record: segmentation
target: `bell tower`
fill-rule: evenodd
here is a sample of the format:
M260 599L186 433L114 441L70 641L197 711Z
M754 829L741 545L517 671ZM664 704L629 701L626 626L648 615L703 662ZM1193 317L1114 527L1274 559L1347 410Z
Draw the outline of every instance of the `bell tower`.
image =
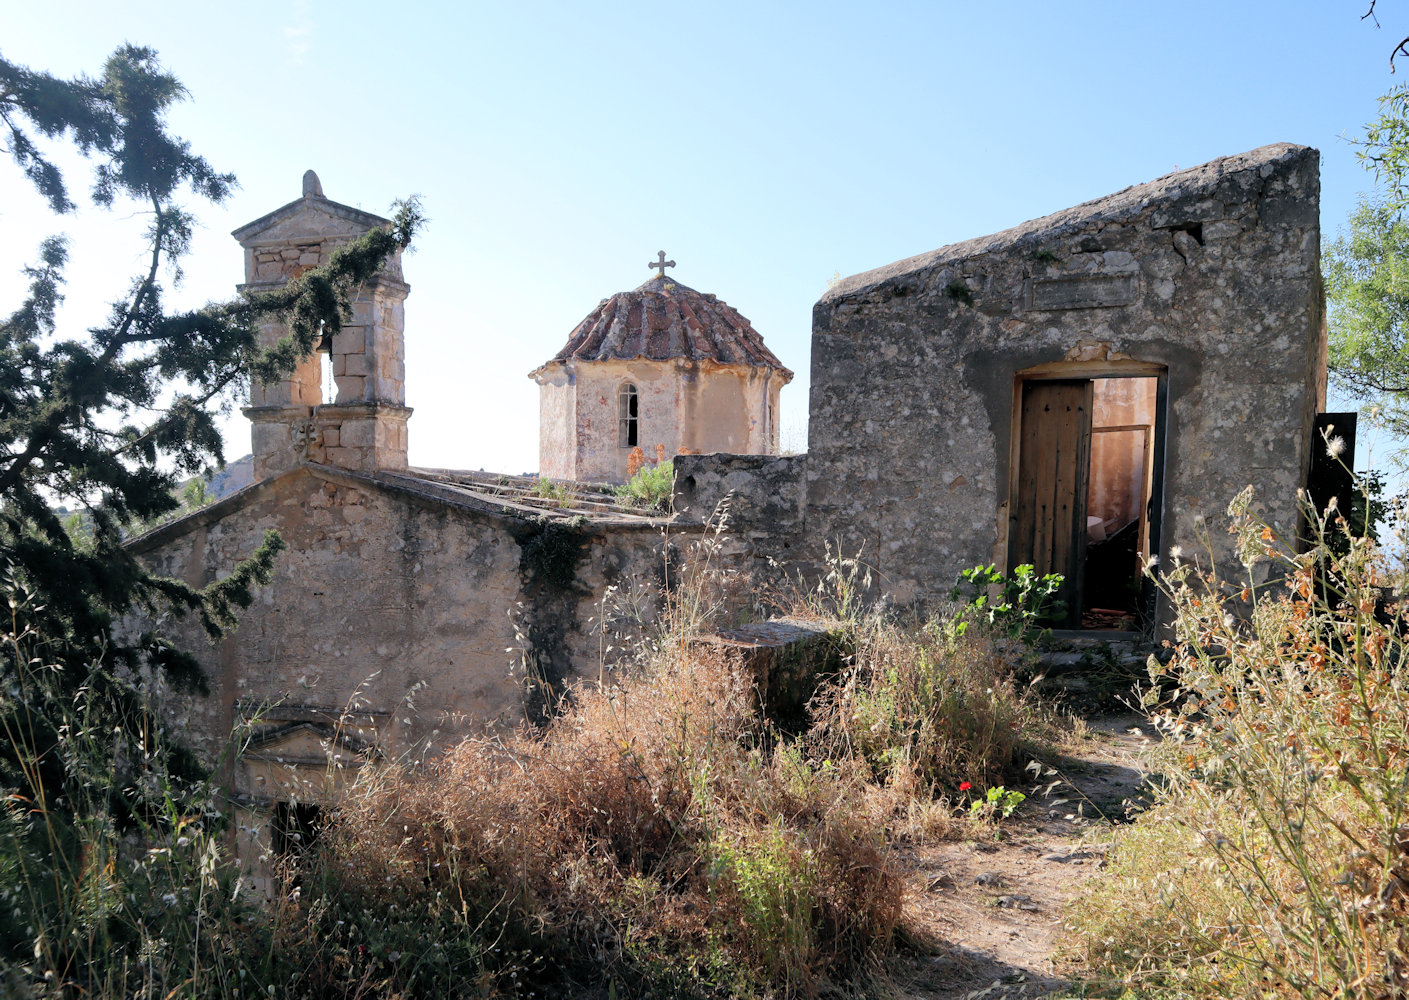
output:
M352 318L293 372L274 383L251 383L250 404L243 412L251 421L255 481L271 478L307 462L367 472L407 468L407 421L412 411L405 405L404 334L404 301L410 289L403 279L399 251L388 259L381 271L358 288L352 299ZM277 287L326 262L333 250L373 229L392 224L387 219L326 199L317 175L311 169L304 174L302 197L232 232L245 251L245 280L239 291L258 291ZM288 334L284 324L270 321L262 326L260 345L269 347Z

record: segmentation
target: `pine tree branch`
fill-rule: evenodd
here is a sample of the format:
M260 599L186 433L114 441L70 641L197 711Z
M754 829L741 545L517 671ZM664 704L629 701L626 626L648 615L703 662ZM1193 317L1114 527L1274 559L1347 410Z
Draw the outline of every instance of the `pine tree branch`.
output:
M112 340L108 343L95 362L100 367L107 367L121 350L132 342L127 335L131 328L144 298L150 295L155 287L161 264L163 215L160 203L153 197L157 220L152 238L151 261L146 275L135 291ZM40 421L23 452L10 458L8 467L0 474L0 495L8 494L49 444L62 425L67 415L67 407L55 401Z
M152 236L151 260L147 274L133 295L131 303L126 309L112 340L98 357L97 363L102 366L109 364L121 350L132 342L128 336L142 302L154 290L161 262L162 244L165 222L161 203L153 196L153 204L156 220ZM0 492L4 484L0 481Z

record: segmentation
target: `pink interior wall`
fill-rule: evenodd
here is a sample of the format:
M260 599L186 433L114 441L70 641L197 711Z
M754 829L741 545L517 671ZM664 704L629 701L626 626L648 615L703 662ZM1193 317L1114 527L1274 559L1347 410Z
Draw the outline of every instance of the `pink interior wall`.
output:
M1155 418L1156 377L1139 378L1103 378L1094 381L1094 405L1088 502L1088 516L1102 518L1104 531L1113 532L1140 516L1146 500L1146 480L1150 459L1148 452ZM1131 426L1147 428L1139 430L1101 431L1105 428ZM1101 533L1093 526L1092 531L1099 538Z

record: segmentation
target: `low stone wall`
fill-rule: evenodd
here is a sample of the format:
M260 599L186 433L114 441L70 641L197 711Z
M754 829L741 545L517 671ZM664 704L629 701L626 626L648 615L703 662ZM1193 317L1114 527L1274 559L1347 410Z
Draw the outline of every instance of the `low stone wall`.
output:
M686 524L716 523L719 516L725 516L725 530L712 537L718 547L716 557L761 582L777 578L784 570L791 575L808 574L814 569L801 557L804 549L807 456L707 454L678 456L674 459L675 481L673 499L676 520Z
M249 555L271 528L286 542L269 585L259 588L237 631L217 646L209 644L194 618L164 623L165 632L202 661L211 684L212 696L171 703L172 720L195 749L213 758L226 743L239 702L279 706L268 717L316 708L335 717L350 709L385 720L374 741L392 755L416 748L440 749L492 722L510 725L541 715L553 696L578 677L594 679L622 643L600 632L603 595L623 595L646 620L653 616L667 563L661 548L670 544L650 521L533 518L455 498L431 484L391 475L376 477L308 465L274 480L265 481L133 542L133 549L155 571L203 588ZM533 683L510 666L526 659ZM683 545L692 531L675 532Z

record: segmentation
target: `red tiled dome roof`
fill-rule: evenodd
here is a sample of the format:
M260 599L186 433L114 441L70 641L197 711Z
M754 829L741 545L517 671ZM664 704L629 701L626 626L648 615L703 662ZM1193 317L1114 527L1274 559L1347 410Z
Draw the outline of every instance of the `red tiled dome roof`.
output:
M574 328L565 346L551 359L558 362L644 359L655 360L677 359L710 360L723 364L768 367L780 372L787 382L794 376L764 344L762 338L745 317L714 295L699 292L667 276L657 275L637 288L605 299Z

